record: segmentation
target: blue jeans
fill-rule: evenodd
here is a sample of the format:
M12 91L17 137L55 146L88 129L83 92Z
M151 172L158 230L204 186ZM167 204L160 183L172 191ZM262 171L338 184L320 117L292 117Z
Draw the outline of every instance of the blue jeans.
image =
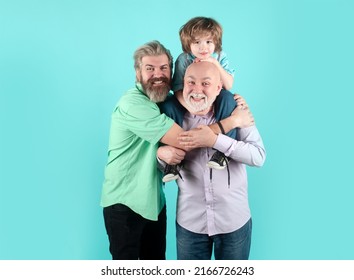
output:
M239 229L233 232L225 234L220 234L212 236L208 236L207 234L199 234L191 232L182 227L176 222L177 251L177 260L211 260L214 245L214 256L216 260L247 260L249 257L251 243L252 219L250 219L246 224Z

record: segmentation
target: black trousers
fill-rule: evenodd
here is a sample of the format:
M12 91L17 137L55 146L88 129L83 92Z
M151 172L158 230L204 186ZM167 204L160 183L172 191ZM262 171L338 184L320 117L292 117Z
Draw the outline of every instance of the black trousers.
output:
M105 225L110 244L110 251L113 260L134 260L138 259L145 260L165 260L166 244L166 205L162 210L158 217L158 221L152 221L144 218L130 209L130 208L122 204L117 204L104 208L103 210Z

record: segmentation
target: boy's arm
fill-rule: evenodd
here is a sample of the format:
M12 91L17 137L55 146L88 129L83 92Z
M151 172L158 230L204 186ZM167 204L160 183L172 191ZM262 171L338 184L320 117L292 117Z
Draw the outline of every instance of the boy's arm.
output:
M217 60L215 61L218 63L214 64L218 67L220 74L221 79L223 86L223 88L227 90L231 90L231 87L232 89L234 79L232 75L227 72L220 64Z

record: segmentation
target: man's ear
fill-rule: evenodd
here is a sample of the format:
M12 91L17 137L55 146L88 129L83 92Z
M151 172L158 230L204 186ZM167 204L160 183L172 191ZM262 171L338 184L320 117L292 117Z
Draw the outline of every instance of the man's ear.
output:
M222 90L222 84L221 79L217 87L217 97L219 95L221 90Z
M136 72L136 81L138 82L142 82L140 80L141 74L140 76L140 71L138 70L134 71Z

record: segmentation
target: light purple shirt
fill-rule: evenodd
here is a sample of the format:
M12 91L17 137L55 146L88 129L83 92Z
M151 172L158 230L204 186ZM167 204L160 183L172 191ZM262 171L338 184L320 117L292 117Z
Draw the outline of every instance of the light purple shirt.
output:
M177 221L179 225L188 230L196 233L212 235L227 233L232 232L240 228L250 219L251 215L248 200L248 187L246 167L245 164L252 166L262 166L265 159L265 149L260 135L256 127L254 126L247 128L237 129L237 140L231 138L222 134L218 135L214 148L222 152L230 158L229 165L231 180L229 188L227 170L212 170L212 179L210 179L210 169L206 165L215 150L211 148L200 148L189 151L186 155L180 172L183 178L177 180L178 187L177 216ZM213 112L209 112L206 116L199 116L193 115L188 112L184 116L183 129L188 130L196 127L201 124L208 125L216 122Z

